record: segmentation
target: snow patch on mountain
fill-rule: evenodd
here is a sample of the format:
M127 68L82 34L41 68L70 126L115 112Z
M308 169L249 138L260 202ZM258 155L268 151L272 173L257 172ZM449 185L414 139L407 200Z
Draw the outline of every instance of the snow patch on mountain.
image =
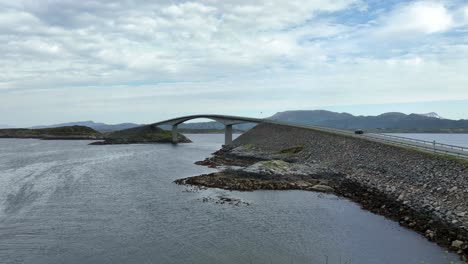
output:
M429 112L431 113L416 114L418 115L427 117L441 119L446 119L442 117L441 116L434 112Z

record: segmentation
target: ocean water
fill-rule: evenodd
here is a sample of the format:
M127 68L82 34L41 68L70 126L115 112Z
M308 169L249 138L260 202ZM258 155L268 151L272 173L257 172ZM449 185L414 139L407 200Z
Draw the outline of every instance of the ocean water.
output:
M46 141L30 139L0 139L0 263L26 263L43 264L66 263L295 263L333 264L418 263L442 264L459 259L418 234L401 227L396 223L363 210L355 203L332 195L301 191L268 191L240 192L215 189L199 190L174 184L175 179L215 171L206 167L194 165L193 162L204 159L221 146L223 135L188 135L195 142L191 144L128 145L88 146L89 141ZM247 204L237 205L214 203L221 196L240 200Z

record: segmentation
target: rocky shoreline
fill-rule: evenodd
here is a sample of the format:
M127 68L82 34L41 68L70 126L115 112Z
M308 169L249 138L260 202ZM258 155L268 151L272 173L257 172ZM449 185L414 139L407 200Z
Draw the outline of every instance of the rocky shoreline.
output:
M428 239L458 254L463 261L467 261L468 253L468 234L467 203L465 198L468 191L466 187L468 167L464 167L463 162L444 158L431 156L424 153L414 153L410 150L354 139L333 138L337 135L317 135L326 139L339 140L341 144L346 143L346 150L330 158L322 157L323 152L318 154L307 144L312 141L298 141L288 142L284 139L270 139L263 137L263 142L254 145L254 138L265 135L265 126L259 128L254 128L236 140L232 145L215 152L213 156L196 164L220 168L219 172L176 180L176 183L219 188L230 190L250 191L262 189L273 190L297 190L331 192L360 204L364 209L391 219L423 235ZM390 158L397 160L403 159L395 169L376 163L375 157L369 161L372 167L364 167L367 156L355 150L367 144L384 152L386 160ZM426 173L429 180L417 176L414 171ZM298 138L288 130L288 137ZM330 151L314 144L314 148ZM304 131L293 131L297 134L303 135ZM347 156L351 149L355 155ZM278 130L268 126L267 130ZM322 139L321 143L330 143ZM424 170L427 165L430 169Z

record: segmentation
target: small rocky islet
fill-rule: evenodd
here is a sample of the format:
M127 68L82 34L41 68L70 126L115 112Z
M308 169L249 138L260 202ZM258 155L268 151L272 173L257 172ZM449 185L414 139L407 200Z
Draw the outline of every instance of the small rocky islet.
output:
M465 161L388 145L326 133L268 124L261 124L236 139L231 146L225 146L210 157L195 164L219 168L218 172L175 180L179 184L244 191L265 190L297 190L327 192L349 199L361 205L363 209L385 216L423 235L428 239L458 254L463 261L467 261L468 249L468 165Z
M164 143L173 143L172 138L172 132L170 131L164 130L154 125L145 125L137 127L108 133L104 135L104 141L99 141L91 143L90 145L101 145L124 144L141 144ZM177 143L191 143L192 141L183 135L178 132L177 139Z

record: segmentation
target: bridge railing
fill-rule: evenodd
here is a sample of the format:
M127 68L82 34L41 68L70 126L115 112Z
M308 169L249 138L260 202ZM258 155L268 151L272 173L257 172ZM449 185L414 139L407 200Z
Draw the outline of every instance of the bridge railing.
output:
M388 143L412 147L420 149L429 152L444 154L455 156L463 158L468 158L468 148L464 147L447 144L421 140L403 137L381 134L376 134L370 133L365 135L374 139L383 141Z
M409 138L400 136L386 134L380 133L369 133L371 134L375 134L383 137L392 138L410 141L416 142L428 145L434 146L439 146L452 149L457 150L463 151L468 153L468 147L460 146L449 144L441 143L434 140L435 141L430 141L418 139Z

